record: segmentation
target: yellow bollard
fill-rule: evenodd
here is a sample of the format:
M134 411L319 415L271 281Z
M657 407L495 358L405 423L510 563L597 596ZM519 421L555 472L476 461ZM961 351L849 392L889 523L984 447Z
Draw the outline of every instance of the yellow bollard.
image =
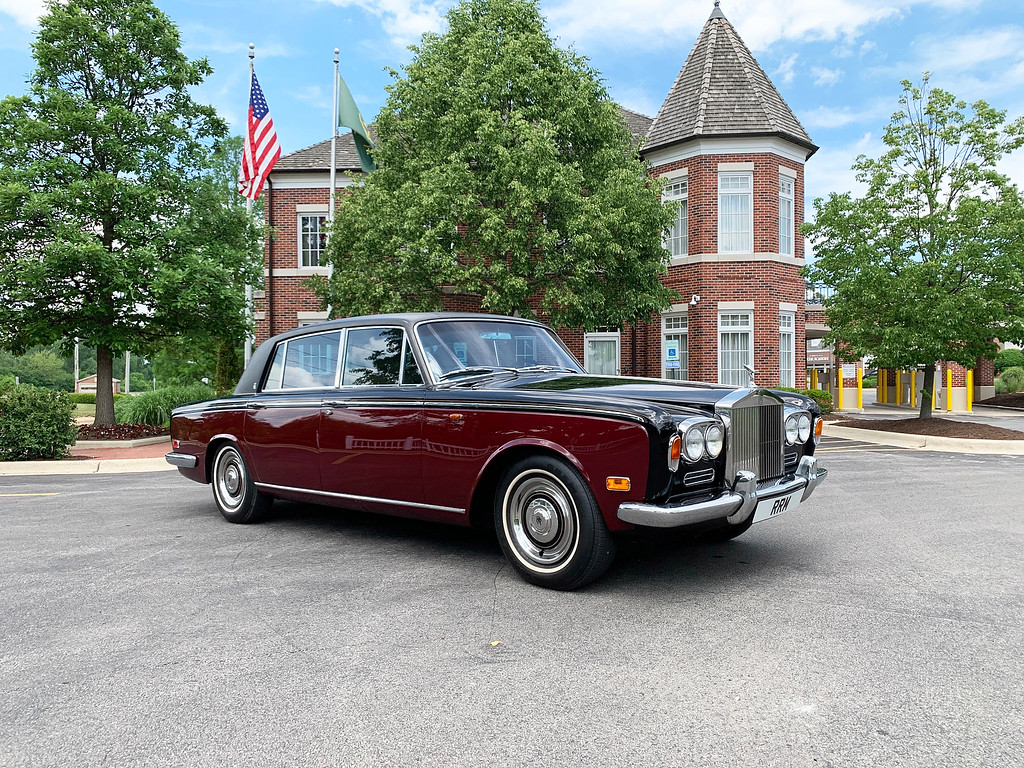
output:
M897 369L895 375L896 399L896 405L903 405L902 375L902 369Z
M836 379L838 383L837 388L837 396L836 400L837 406L837 410L843 410L843 376L842 365L838 363L836 370Z
M883 368L879 368L877 371L877 402L884 404L886 403L887 391L887 370Z
M812 367L811 374L811 389L818 389L818 384L817 369Z
M973 369L969 369L966 373L966 387L967 391L966 396L966 409L969 413L973 410L973 391L974 387L973 385L974 373Z
M912 369L910 373L910 405L912 408L916 407L916 369Z
M952 412L953 408L952 376L952 369L947 367L946 374L946 408L947 412Z
M863 409L863 371L862 367L858 366L857 371L857 407L861 412Z

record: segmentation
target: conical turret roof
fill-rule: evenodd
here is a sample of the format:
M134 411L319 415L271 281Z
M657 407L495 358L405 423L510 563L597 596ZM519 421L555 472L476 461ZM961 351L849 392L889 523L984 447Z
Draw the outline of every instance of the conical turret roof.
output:
M698 137L779 136L804 147L810 155L818 149L716 3L714 10L701 32L650 129L642 152L646 152Z

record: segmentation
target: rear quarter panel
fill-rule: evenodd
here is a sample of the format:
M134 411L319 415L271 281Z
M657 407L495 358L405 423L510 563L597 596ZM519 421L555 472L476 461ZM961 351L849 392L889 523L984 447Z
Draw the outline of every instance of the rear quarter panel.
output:
M226 440L237 443L247 463L251 466L251 458L241 438L245 414L244 405L236 408L198 409L173 415L171 421L171 438L179 441L178 452L197 456L197 465L194 469L178 468L182 475L198 482L209 483L208 469L209 451L211 443Z

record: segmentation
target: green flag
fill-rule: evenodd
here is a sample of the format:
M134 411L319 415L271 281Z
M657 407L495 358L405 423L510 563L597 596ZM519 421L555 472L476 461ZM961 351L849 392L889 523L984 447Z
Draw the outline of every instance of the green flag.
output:
M369 153L373 146L369 133L369 129L363 120L352 96L346 84L339 74L338 84L337 126L351 128L363 173L368 173L376 167Z

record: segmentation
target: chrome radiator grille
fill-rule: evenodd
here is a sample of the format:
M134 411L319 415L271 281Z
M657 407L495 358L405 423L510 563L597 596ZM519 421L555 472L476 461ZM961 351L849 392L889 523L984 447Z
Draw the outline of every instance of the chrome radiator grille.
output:
M776 480L784 475L784 408L782 402L772 394L756 391L739 391L718 406L718 411L729 418L729 428L726 465L727 477L730 481L742 470L753 472L759 482Z

